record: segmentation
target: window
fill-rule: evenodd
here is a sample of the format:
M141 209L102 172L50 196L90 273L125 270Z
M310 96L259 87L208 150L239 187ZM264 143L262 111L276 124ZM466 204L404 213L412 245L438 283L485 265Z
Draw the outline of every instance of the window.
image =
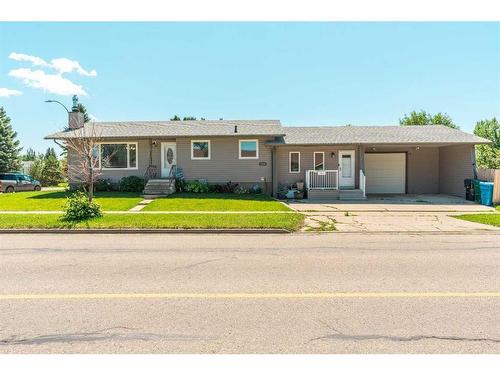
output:
M258 159L258 140L239 140L239 159Z
M325 170L324 157L324 152L314 152L314 170L324 171Z
M103 169L137 169L137 143L103 143L99 145L99 149L94 149L93 154L96 159L96 167L99 167Z
M191 143L191 159L202 159L209 160L211 156L211 152L210 141L208 140L192 140Z
M290 152L289 155L289 172L292 173L300 173L300 152Z

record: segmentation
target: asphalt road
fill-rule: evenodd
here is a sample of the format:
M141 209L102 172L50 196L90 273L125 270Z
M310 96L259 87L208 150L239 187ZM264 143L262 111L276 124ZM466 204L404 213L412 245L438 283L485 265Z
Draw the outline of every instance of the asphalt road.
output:
M329 234L259 235L52 235L0 234L0 352L7 353L500 353L500 235L396 235Z

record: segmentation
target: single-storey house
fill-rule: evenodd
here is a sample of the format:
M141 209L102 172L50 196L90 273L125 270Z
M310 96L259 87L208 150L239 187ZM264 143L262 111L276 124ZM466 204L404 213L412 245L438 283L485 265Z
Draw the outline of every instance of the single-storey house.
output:
M82 130L99 138L99 149L96 154L103 178L114 180L130 175L167 180L180 170L185 180L203 179L210 183L225 183L229 181L248 186L259 184L265 192L276 196L281 187L303 182L310 198L362 198L369 194L444 194L464 196L464 179L473 178L475 167L475 144L490 143L485 139L441 125L412 126L283 126L278 120L156 121L95 122L84 124L82 113L70 112L68 130L49 135L46 139L62 140L83 135ZM71 166L75 159L70 150L67 160Z

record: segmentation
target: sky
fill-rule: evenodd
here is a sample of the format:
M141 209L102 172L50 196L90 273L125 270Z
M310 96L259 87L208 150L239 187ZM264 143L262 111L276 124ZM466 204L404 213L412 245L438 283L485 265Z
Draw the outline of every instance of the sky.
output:
M68 119L63 107L43 102L49 99L58 100L71 107L71 95L77 94L95 121L145 120L167 120L175 115L202 117L209 119L278 119L286 126L329 125L397 125L399 118L413 110L423 109L431 113L446 112L464 131L472 132L476 121L500 116L500 23L360 23L338 22L316 23L181 23L0 23L0 103L10 117L23 147L43 151L54 143L42 138L63 128Z

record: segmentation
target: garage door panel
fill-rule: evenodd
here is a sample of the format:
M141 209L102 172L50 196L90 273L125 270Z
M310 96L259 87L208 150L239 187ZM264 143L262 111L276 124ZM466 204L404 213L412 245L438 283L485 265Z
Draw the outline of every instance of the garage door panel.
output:
M379 154L365 154L366 193L377 193L381 194L386 193L405 193L406 183L406 153L381 153Z

